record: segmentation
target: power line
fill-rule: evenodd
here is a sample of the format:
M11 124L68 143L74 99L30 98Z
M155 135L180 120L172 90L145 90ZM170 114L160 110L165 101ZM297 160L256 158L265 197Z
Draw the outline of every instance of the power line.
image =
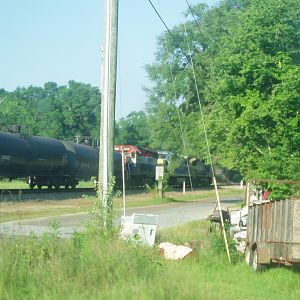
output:
M206 42L208 44L207 40L204 36L202 32L198 21L197 20L193 10L189 2L187 1L189 0L186 0L187 5L193 17L195 23L199 32L199 33L205 43ZM209 55L212 59L215 64L215 60L213 56L208 52Z
M178 41L169 28L163 19L154 5L151 0L148 0L153 9L165 27L172 38L176 47L179 48L186 59L189 65L193 65L191 63L191 55L187 55L180 45ZM204 79L203 83L210 93L215 99L215 100L219 102L221 106L224 108L222 103L219 101L218 100L217 96L214 93L208 84L207 84ZM202 69L205 73L207 75L208 75L207 71L203 65L199 62L199 64Z
M179 48L186 58L187 60L188 58L188 56L180 46L177 40L170 30L166 23L165 23L163 19L154 5L151 0L148 0L150 4L161 21L165 27L172 38L177 48Z
M184 136L183 128L181 118L179 107L176 106L177 111L178 113L178 117L180 128L180 133L183 144L184 153L186 157L187 157L187 155L186 144ZM169 64L170 73L172 82L172 86L175 99L177 99L177 94L175 84L175 80L173 75L172 68L171 64ZM187 166L189 178L191 190L192 192L192 196L194 203L195 203L193 186L190 169L189 163L187 158L186 159ZM167 49L167 41L165 38L165 45Z
M210 162L211 169L213 177L213 181L216 193L217 199L217 205L219 210L223 232L226 249L229 262L231 262L227 239L224 224L221 208L219 195L215 176L214 171L211 155L208 139L204 117L204 113L202 107L196 76L193 59L192 57L190 48L187 36L186 26L184 25L187 44L189 52L189 57L187 57L187 56L180 46L178 42L164 21L151 1L152 0L148 0L158 16L164 25L171 36L175 44L182 52L191 66L192 68L194 81L197 95L200 112L203 126L208 154ZM209 89L210 93L217 99L216 97L208 85L204 82L205 86ZM205 68L204 70L203 68L204 72L206 72Z
M205 41L204 35L203 35L198 22L196 19L195 15L188 1L186 0L187 5L193 17L195 23L201 36L204 41Z
M197 95L200 112L205 139L209 158L212 173L213 177L213 182L215 189L217 200L217 204L220 216L223 233L224 241L225 242L226 250L229 262L231 262L231 261L228 244L226 233L224 225L223 215L222 214L220 201L218 189L214 170L211 153L209 144L208 139L207 131L205 122L204 113L203 111L199 93L197 81L194 66L193 60L192 56L190 57L191 61L194 81ZM191 48L187 39L187 44L189 50ZM187 36L186 25L185 27L185 33Z

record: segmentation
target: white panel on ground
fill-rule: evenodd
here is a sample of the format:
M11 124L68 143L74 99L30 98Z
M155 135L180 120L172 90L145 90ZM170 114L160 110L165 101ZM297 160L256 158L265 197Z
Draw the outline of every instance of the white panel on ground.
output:
M156 230L158 222L158 215L144 214L133 214L130 216L123 216L121 220L121 237L125 239L129 239L136 242L145 244L149 246L153 246L155 241Z

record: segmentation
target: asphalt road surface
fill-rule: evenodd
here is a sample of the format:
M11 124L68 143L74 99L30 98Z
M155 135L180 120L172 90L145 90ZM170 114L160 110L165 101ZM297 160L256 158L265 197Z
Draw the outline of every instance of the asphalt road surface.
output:
M193 203L189 202L190 203L173 203L164 205L143 207L139 208L128 208L125 215L129 216L134 213L143 214L151 214L158 215L158 229L174 227L191 221L205 219L211 214L215 206L215 202L197 202ZM40 235L50 230L49 224L56 220L60 226L59 231L62 238L66 238L71 237L74 232L83 230L83 223L88 217L87 213L79 213L75 214L39 218L28 220L0 223L0 235L29 235L30 233L34 233ZM221 202L222 209L226 209L226 207L236 205L240 200L240 198L232 198L228 199L223 199Z

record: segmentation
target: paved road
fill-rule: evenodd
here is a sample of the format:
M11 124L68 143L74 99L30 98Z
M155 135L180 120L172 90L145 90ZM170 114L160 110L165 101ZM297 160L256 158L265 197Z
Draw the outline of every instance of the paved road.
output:
M205 219L212 211L215 205L215 202L197 202L195 203L175 203L163 205L138 208L128 208L126 211L126 215L130 215L134 213L145 214L154 214L159 216L159 220L158 229L162 229L172 227L195 220ZM38 235L44 234L42 233L49 231L49 224L55 220L57 220L60 225L61 238L67 238L71 236L76 229L78 231L83 229L83 223L88 217L86 213L76 213L78 214L73 214L51 217L46 217L21 221L0 223L0 235L6 234L13 235L29 235L32 231ZM241 199L233 198L222 200L222 209L226 209L227 206L231 206L237 203Z

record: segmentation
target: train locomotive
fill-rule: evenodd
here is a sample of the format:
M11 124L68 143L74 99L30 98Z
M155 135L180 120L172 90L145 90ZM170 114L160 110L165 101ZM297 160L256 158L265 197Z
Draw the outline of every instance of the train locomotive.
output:
M177 157L176 166L175 163L174 154L170 152L158 151L147 149L132 145L115 145L115 151L123 154L125 158L125 172L127 180L130 185L135 185L155 182L156 166L159 165L163 165L165 172L169 177L169 184L173 186L178 186L186 182L187 185L193 184L195 186L206 186L211 184L212 178L210 167L204 163L202 159L191 157Z
M81 144L49 138L33 136L26 136L19 134L4 132L0 132L0 177L12 180L18 178L28 178L29 187L32 189L36 186L40 190L44 185L50 189L54 188L58 189L62 186L66 188L75 188L80 180L89 180L93 177L98 177L98 161L99 149ZM158 151L147 149L132 145L116 145L114 153L114 175L116 178L116 182L119 186L122 181L122 153L124 154L125 162L125 171L126 181L128 186L140 186L146 183L150 184L155 182L155 177L156 167L161 159L166 162L166 170L168 171L169 162L167 157L162 158L162 156ZM189 183L189 172L193 179L193 184L198 185L206 185L211 183L211 175L208 167L200 159L183 159L181 164L177 167L170 177L170 181L172 185L182 184L183 180Z
M123 152L125 163L125 174L127 183L131 186L137 186L142 185L146 183L150 184L155 182L155 175L158 157L158 152L154 150L142 148L134 145L115 145L114 150L122 155Z

